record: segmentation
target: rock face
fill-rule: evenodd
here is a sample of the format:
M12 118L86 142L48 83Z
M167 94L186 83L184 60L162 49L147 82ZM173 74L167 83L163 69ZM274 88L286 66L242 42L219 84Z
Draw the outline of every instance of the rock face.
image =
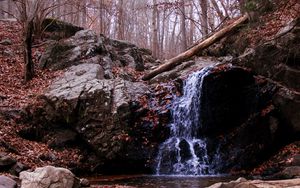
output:
M69 23L58 20L51 18L47 18L43 20L42 24L42 28L46 34L46 36L48 32L49 34L48 38L49 37L52 39L58 39L67 38L72 36L76 34L75 33L83 29L84 28L76 26Z
M0 188L17 188L17 183L12 179L8 177L4 176L0 176Z
M288 126L287 122L280 115L285 111L280 109L272 103L275 97L282 92L279 86L260 77L255 76L252 72L244 68L225 64L214 67L208 75L203 80L202 91L200 100L201 108L199 108L199 113L200 119L198 133L199 138L206 138L207 142L207 149L210 163L216 172L225 173L249 169L262 162L282 146L286 143L295 139L297 127L295 123ZM288 118L297 122L297 117ZM295 115L292 112L291 116Z
M121 41L109 39L101 35L96 35L93 31L89 30L83 30L78 32L71 38L56 42L52 44L50 48L48 48L46 52L42 57L40 63L40 67L45 68L49 68L55 70L64 69L64 68L83 63L97 63L102 66L105 74L104 75L106 79L111 79L115 77L112 73L114 67L123 67L127 66L137 71L144 71L145 64L156 61L152 57L150 52L144 49L141 49L130 43L125 41ZM123 78L126 78L126 73L124 72Z
M243 55L239 56L238 62L240 65L245 66L250 68L258 74L262 75L277 81L282 82L286 86L295 90L300 91L300 66L299 62L300 58L300 54L299 50L300 46L298 41L300 40L300 17L288 23L285 27L281 29L275 37L276 39L258 46L253 49L246 49Z
M145 84L138 82L132 82L121 79L122 78L108 80L104 79L104 71L101 65L97 64L84 63L79 65L70 67L65 73L52 84L44 96L41 96L43 107L37 111L33 118L39 121L39 124L44 124L49 130L49 132L57 130L51 138L58 138L55 140L48 139L48 135L42 136L47 143L51 146L58 146L60 142L65 143L69 140L79 139L95 152L99 160L106 165L110 164L126 166L128 171L130 164L135 163L136 168L145 168L143 166L150 157L151 153L149 151L150 147L143 144L151 129L137 124L136 119L138 115L136 111L142 108L139 102L139 98L149 94L149 89ZM72 137L64 138L67 140L58 139L62 132L67 132ZM72 130L72 134L68 131L65 129Z
M31 172L24 171L20 173L21 187L24 188L58 188L62 187L67 188L78 188L80 187L80 183L78 179L76 178L72 172L66 169L62 168L56 168L52 166L45 166L47 167L37 168L36 167L35 171Z
M226 70L208 75L204 82L202 102L203 106L201 112L203 130L198 133L210 136L208 147L216 149L214 146L218 145L219 157L222 161L226 161L226 165L219 169L221 171L228 169L236 170L249 169L267 159L281 147L291 142L299 140L300 113L299 98L300 81L299 56L300 19L299 17L286 24L277 34L274 38L268 42L259 44L256 47L248 48L249 40L242 31L223 39L206 50L204 54L211 55L217 57L234 57L225 61L251 70L253 72L243 73L238 75ZM223 166L220 162L217 166Z
M300 179L283 180L273 181L264 181L258 180L250 181L243 178L239 178L238 180L229 182L227 183L218 183L208 187L209 188L267 188L265 187L274 188L293 187L298 187L300 184Z
M205 135L212 133L216 134L221 131L227 130L234 127L237 127L248 119L249 115L255 111L256 103L258 103L256 96L258 92L255 84L255 80L252 73L240 67L235 67L225 66L219 71L217 70L212 72L204 78L202 90L200 116L203 117L200 122L201 126L201 130Z

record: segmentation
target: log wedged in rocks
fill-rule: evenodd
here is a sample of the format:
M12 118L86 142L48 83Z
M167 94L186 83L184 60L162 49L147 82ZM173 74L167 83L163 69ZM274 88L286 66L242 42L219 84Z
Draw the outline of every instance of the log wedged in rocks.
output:
M171 59L166 61L166 62L155 69L144 75L143 80L148 80L161 73L169 70L175 67L181 63L197 54L200 51L208 47L220 39L233 30L241 24L248 20L248 15L244 15L228 26L225 27L219 31L218 31L208 38L198 44L190 49L182 53Z

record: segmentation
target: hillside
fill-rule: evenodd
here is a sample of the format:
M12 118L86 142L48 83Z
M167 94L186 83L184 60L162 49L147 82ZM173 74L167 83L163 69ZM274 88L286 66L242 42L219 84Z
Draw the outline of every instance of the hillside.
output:
M34 62L36 70L34 79L27 83L23 82L22 40L20 36L20 26L15 22L0 20L0 158L9 157L17 164L13 167L0 172L17 175L22 170L49 165L65 167L78 174L98 173L103 171L97 168L102 165L110 173L114 173L110 168L115 166L121 172L149 172L153 149L170 134L165 127L169 117L169 111L165 109L171 102L174 96L178 95L183 82L176 78L173 82L157 83L163 79L173 78L178 75L171 71L161 77L156 77L150 82L142 82L141 77L149 70L156 66L157 62L148 50L140 48L130 43L109 39L103 36L103 46L91 55L80 57L80 63L73 61L67 63L78 66L82 63L88 64L95 61L101 65L100 72L93 72L93 68L78 73L70 72L65 73L65 67L55 69L63 59L63 54L58 53L54 62L46 61L53 70L39 68L41 56L48 50L53 53L49 40L35 41L33 51ZM286 44L283 37L291 31L299 38L300 3L296 0L280 1L276 9L260 16L257 21L251 22L207 49L201 54L224 63L231 63L242 68L233 69L243 73L254 75L256 86L267 85L277 87L276 91L285 88L290 92L298 96L300 91L299 75L299 42L289 43L281 48L280 44ZM293 139L288 142L277 144L281 149L272 150L270 158L266 158L258 165L244 170L232 168L231 174L270 175L281 170L287 165L291 164L300 154L299 136L293 134ZM58 133L57 126L67 124L64 130L74 125L76 131L80 133L79 137L69 139L73 142L67 146L53 147L46 140L55 140ZM284 111L286 116L278 118L284 122L288 122L289 118L293 120L292 126L299 127L299 108L299 104L296 97L291 100L295 111L289 111L290 106L278 110ZM72 83L65 77L67 73L80 77L86 73L91 73L85 78L88 84L82 86L80 81L71 87L60 87ZM82 37L78 36L55 43L62 46L71 44L71 49L73 43L81 45L83 50L86 46L79 42L85 37L94 37L94 35L84 31L86 36ZM192 60L193 66L187 71L185 66L180 74L180 78L186 78L187 74L211 63L210 58L199 67L193 65L199 60ZM262 119L275 109L273 103L264 101L267 107L260 112ZM106 127L98 128L89 132L89 126L82 129L77 128L90 123L92 127L99 122L105 122ZM214 73L217 78L231 68L220 66ZM52 99L58 96L67 96L64 101L45 102L43 98ZM105 100L101 102L90 99L91 95L102 96ZM142 69L138 68L136 59L141 59L145 62ZM296 21L296 24L288 31L280 31ZM97 112L105 114L101 118L93 116ZM129 169L137 161L137 169ZM105 60L106 56L111 56L112 61ZM77 95L78 102L70 96ZM110 108L102 105L106 103L110 103ZM108 133L102 134L103 129L107 129ZM129 164L123 164L125 160L130 160ZM69 95L65 95L65 90L70 91ZM59 79L66 81L61 83L56 80ZM87 104L95 105L91 109ZM87 115L93 117L89 119L85 119ZM223 139L223 135L219 135L218 139ZM267 88L266 93L273 89ZM109 101L104 97L113 98ZM142 121L144 127L139 127ZM140 147L145 151L140 153ZM257 52L253 54L251 48ZM270 116L277 116L277 112ZM126 153L125 157L119 153ZM118 124L115 128L112 123ZM271 43L270 48L265 47ZM110 144L102 143L103 140ZM287 116L289 112L294 114ZM99 146L103 146L103 151ZM148 99L153 97L157 99Z

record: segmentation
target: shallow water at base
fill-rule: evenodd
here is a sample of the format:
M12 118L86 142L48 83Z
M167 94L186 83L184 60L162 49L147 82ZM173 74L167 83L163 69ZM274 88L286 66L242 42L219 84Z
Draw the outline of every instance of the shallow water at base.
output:
M191 176L159 176L139 175L134 176L104 176L93 178L89 178L91 184L95 187L105 187L104 185L110 186L112 185L129 186L141 188L202 188L206 187L218 182L229 181L236 179L235 177L229 176Z

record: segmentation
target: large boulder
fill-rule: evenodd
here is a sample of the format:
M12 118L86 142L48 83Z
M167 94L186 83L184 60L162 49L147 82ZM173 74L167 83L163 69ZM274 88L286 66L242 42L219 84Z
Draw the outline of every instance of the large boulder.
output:
M140 126L136 120L139 114L135 112L142 107L139 101L140 97L148 95L149 91L148 86L140 82L132 82L121 79L103 79L103 68L98 64L90 64L86 63L71 67L49 87L49 89L41 98L43 105L39 110L36 110L33 118L37 124L43 124L45 129L49 129L48 133L55 130L61 131L65 129L70 129L77 133L77 137L91 149L96 153L98 158L106 165L108 164L125 166L129 167L134 162L137 168L144 168L144 164L149 160L151 154L148 147L143 144L150 135L151 128L146 126ZM51 139L46 139L45 143ZM48 138L46 135L41 137ZM134 168L129 169L134 171Z
M144 49L138 48L137 46L126 41L113 40L106 37L102 35L98 35L94 32L90 30L80 30L73 36L67 39L58 41L51 44L41 58L40 63L40 68L47 68L55 70L60 70L71 66L76 65L83 63L95 63L99 64L104 67L105 72L109 71L112 72L112 69L117 67L121 68L128 67L134 70L139 71L143 71L145 68L145 63L151 63L155 61L151 55L151 52ZM114 77L110 74L106 74L106 78L110 79Z
M106 52L104 44L104 37L96 35L93 31L89 30L83 30L78 32L71 38L56 42L51 45L41 57L40 68L50 68L54 70L63 69L71 66L80 64L82 59L86 59L90 57L96 56L96 54L101 54ZM99 63L98 61L93 63Z
M21 187L24 188L63 188L79 188L80 186L80 180L76 178L74 174L70 171L67 169L62 168L58 168L51 166L45 166L47 167L37 168L32 172L25 171L21 172L19 177L21 181Z

